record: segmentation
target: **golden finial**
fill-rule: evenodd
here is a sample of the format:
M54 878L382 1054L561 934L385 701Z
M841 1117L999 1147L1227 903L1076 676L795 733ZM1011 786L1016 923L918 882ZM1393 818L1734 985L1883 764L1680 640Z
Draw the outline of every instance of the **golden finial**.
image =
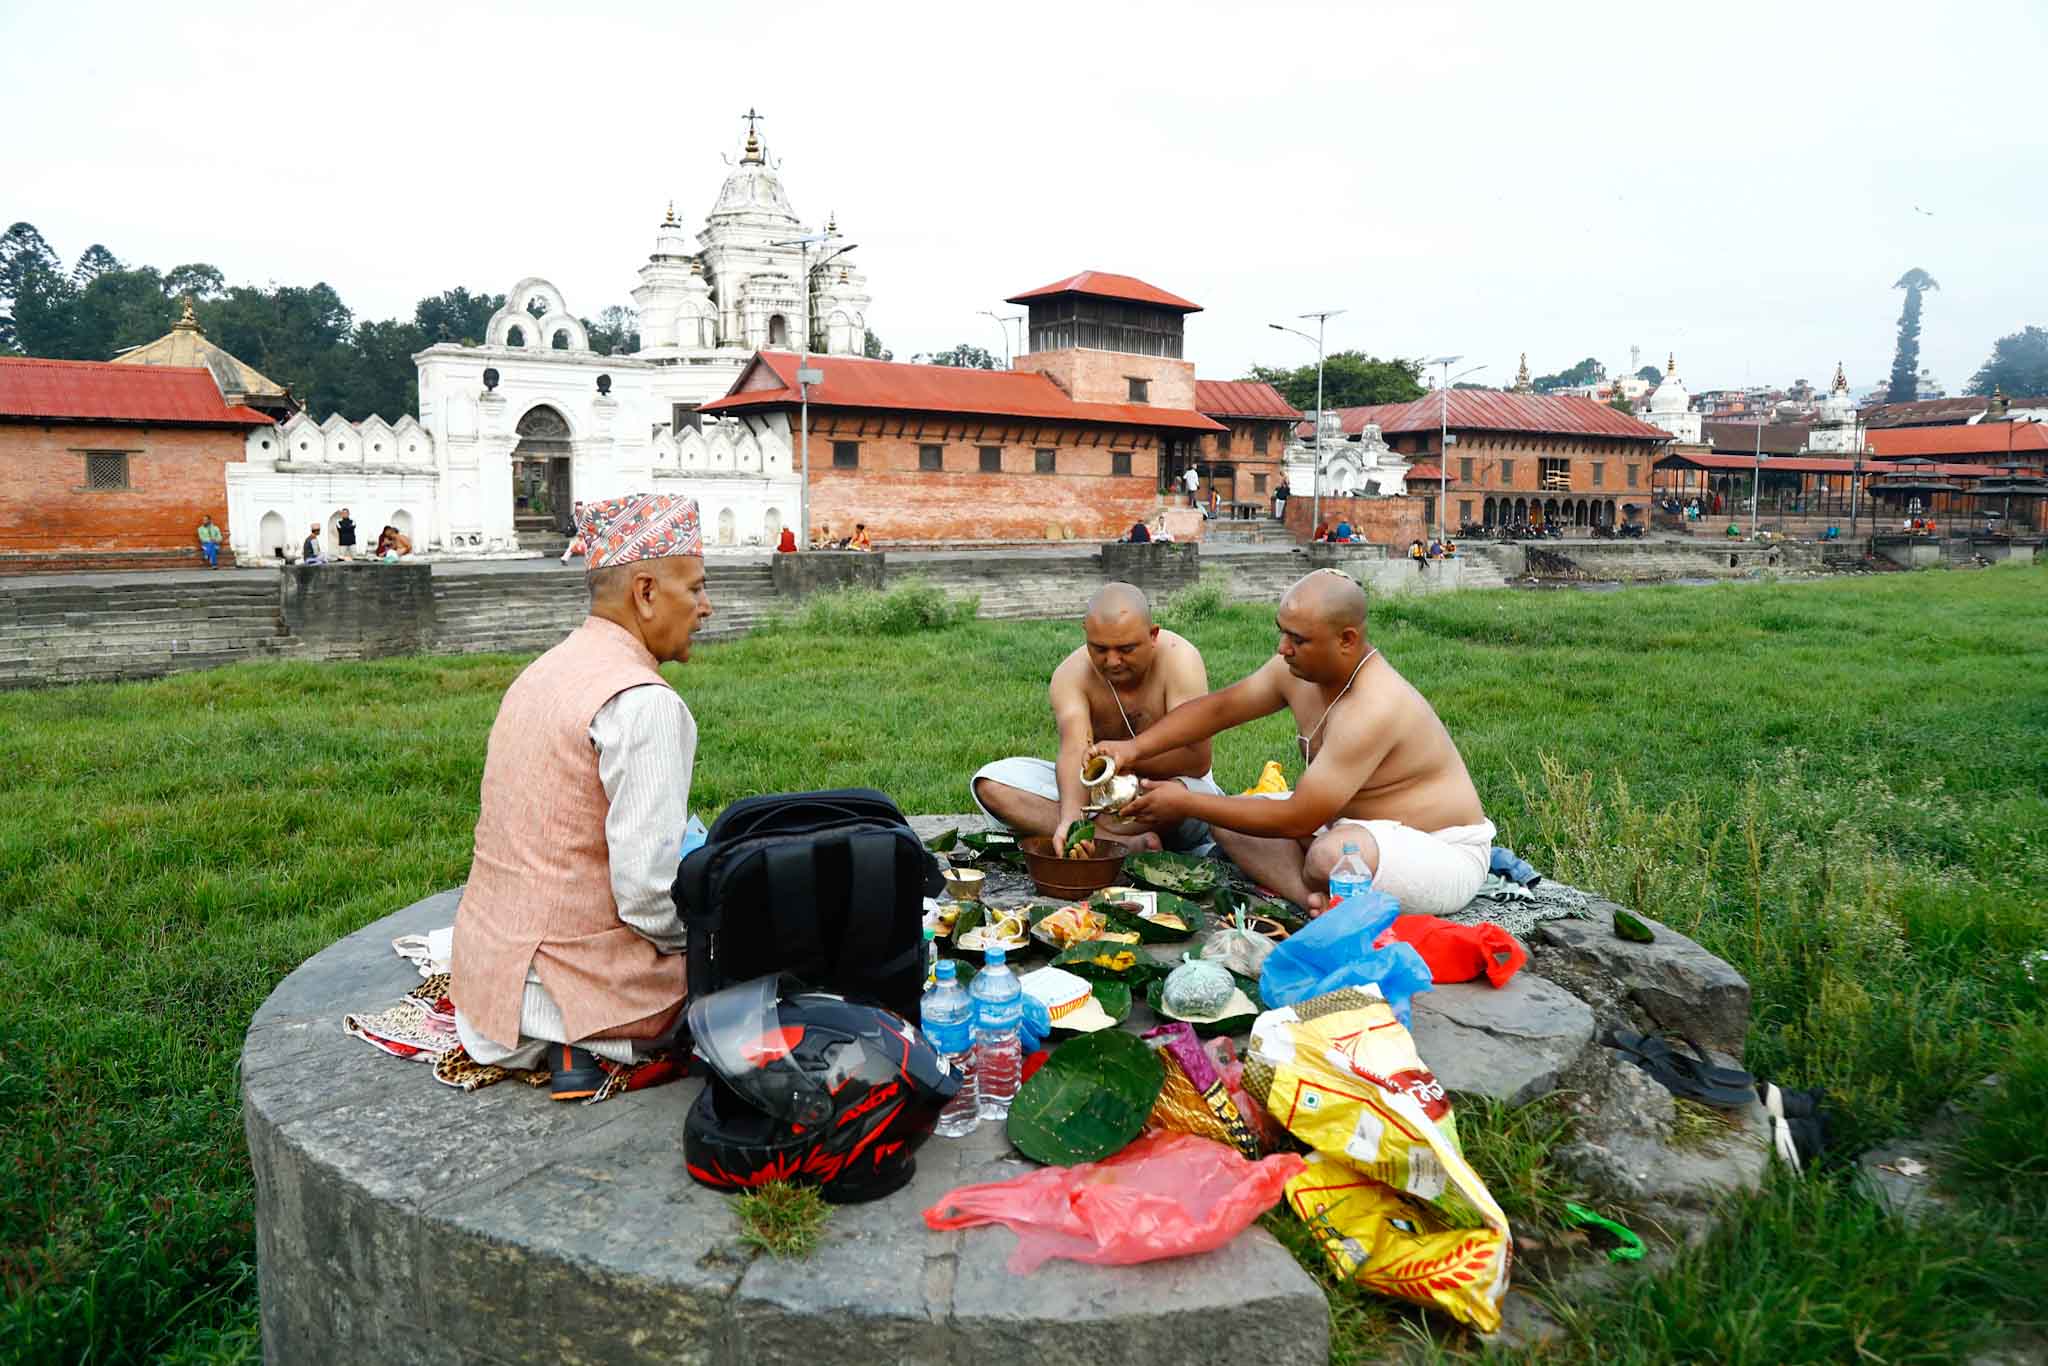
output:
M1837 369L1831 387L1834 392L1846 392L1848 387L1842 362L1838 360Z
M1668 378L1675 374L1675 352L1667 352L1667 358L1666 377Z
M849 282L848 268L843 263L840 269L838 278L840 283L845 283Z
M196 331L200 329L194 310L192 295L187 294L184 298L181 316L174 326L175 328Z
M1520 354L1520 359L1515 384L1516 391L1525 392L1531 388L1531 381L1527 364L1525 351Z
M674 203L672 199L668 202L667 210L664 221L664 226L678 226L678 221L675 216Z
M825 231L828 236L837 235L836 216L836 210L828 213L828 222Z

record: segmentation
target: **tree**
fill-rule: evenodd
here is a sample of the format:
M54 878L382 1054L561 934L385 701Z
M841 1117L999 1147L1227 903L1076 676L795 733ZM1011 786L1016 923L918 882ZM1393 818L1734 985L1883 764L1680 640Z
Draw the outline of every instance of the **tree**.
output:
M628 306L614 305L601 310L595 323L588 319L583 320L593 350L601 354L629 354L641 349L637 310Z
M1606 378L1606 368L1596 358L1587 357L1569 369L1553 374L1541 376L1532 381L1532 389L1539 393L1549 393L1559 389L1592 385Z
M1924 292L1940 289L1938 284L1924 269L1912 268L1899 278L1892 288L1906 290L1906 297L1898 326L1896 350L1887 395L1887 402L1908 402L1916 399L1918 388L1919 356L1922 299Z
M1662 384L1664 376L1661 370L1653 365L1645 365L1638 370L1635 377L1647 381L1653 388Z
M458 287L418 301L413 319L428 345L451 343L470 345L481 344L491 316L504 306L505 295L473 294L465 288Z
M988 370L1000 368L993 355L984 348L968 343L961 343L948 350L929 354L920 354L913 357L913 363Z
M1323 402L1327 408L1355 407L1410 401L1423 395L1420 360L1380 359L1354 349L1326 355L1323 367ZM1315 408L1317 393L1317 367L1313 362L1292 369L1252 366L1248 379L1273 385L1292 406L1305 411Z
M883 345L882 341L872 330L864 329L863 346L863 357L888 361L893 360L893 353Z
M166 294L162 277L152 266L99 272L71 299L70 323L62 354L74 359L109 360L122 351L156 339L169 330L181 311Z
M34 226L25 222L15 222L0 237L0 350L15 350L19 346L15 319L16 303L26 289L34 293L46 293L51 282L62 282L61 263L55 252Z
M1626 415L1633 415L1635 410L1632 402L1618 386L1612 392L1608 406Z
M196 300L217 298L225 292L226 286L222 272L212 265L203 263L190 263L175 267L163 276L163 288L166 295L174 299L189 297Z
M123 264L103 244L94 243L83 252L74 267L71 276L71 282L74 288L82 289L99 275L124 269Z
M2008 397L2048 395L2048 329L2029 324L2021 331L2000 338L1987 359L1971 379L1967 392L1988 397L1996 388Z
M278 286L268 289L234 286L222 298L197 306L198 319L210 340L294 393L314 415L322 417L342 409L354 357L349 348L354 316L330 285L323 283L308 287ZM368 413L349 413L354 418Z

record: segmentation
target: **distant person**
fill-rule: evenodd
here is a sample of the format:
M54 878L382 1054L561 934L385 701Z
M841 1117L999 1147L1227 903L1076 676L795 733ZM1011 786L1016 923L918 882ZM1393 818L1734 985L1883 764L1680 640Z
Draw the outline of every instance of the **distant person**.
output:
M197 537L201 553L209 568L217 568L219 551L221 542L221 530L208 513L202 517L202 521L197 528Z
M1138 521L1131 527L1126 539L1129 543L1149 543L1152 539L1150 530L1143 521Z
M302 544L300 560L303 565L316 565L326 563L320 549L319 536L321 528L319 523L312 523L309 532Z
M1348 543L1354 540L1355 536L1354 527L1346 520L1340 520L1332 532L1331 539L1337 542Z
M1169 530L1165 511L1161 510L1156 519L1156 524L1150 528L1150 540L1157 543L1173 543L1175 539Z
M1441 540L1433 538L1429 544L1427 554L1429 559L1434 560L1443 559L1445 552L1444 546Z
M1419 571L1425 568L1427 560L1427 555L1424 544L1420 539L1416 539L1411 542L1408 552L1408 557L1416 564Z
M1332 531L1331 525L1327 520L1315 529L1313 536L1314 542L1327 542L1331 539Z
M1209 495L1209 501L1205 513L1205 518L1214 519L1220 516L1220 491L1212 484Z
M811 549L828 549L832 548L831 532L829 524L821 524L817 536L812 543Z
M1182 478L1182 485L1189 499L1189 505L1194 508L1199 506L1197 491L1199 482L1198 474L1193 466L1189 466L1184 472Z
M357 543L356 524L353 522L349 508L344 507L339 510L339 516L335 529L339 558L353 560Z
M851 549L858 551L873 551L873 545L864 523L857 523L855 532L849 543Z
M572 523L569 541L559 561L566 566L573 557L587 556L588 546L580 530L580 515L584 505L583 500L576 500L572 506Z
M795 536L792 529L786 526L781 529L776 549L778 553L794 553L797 549Z
M1291 495L1290 485L1284 475L1274 493L1275 519L1284 520L1286 503Z

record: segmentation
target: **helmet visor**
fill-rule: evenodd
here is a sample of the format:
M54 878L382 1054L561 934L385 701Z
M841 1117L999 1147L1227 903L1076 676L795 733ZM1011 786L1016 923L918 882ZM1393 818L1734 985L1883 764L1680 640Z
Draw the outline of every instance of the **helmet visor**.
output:
M798 1063L794 1054L802 1038L802 1026L785 1024L780 1009L784 978L771 973L692 1001L686 1016L696 1052L740 1098L777 1120L806 1127L822 1123L833 1113L832 1099L821 1080Z

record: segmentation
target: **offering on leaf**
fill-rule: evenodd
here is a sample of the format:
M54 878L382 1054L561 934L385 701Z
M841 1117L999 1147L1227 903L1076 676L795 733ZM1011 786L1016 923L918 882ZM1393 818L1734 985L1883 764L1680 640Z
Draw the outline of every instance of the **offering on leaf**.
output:
M1089 1033L1112 1027L1119 1021L1098 1001L1097 984L1056 967L1042 967L1024 975L1018 980L1022 989L1044 1004L1054 1028ZM1122 1004L1124 1013L1128 1013L1128 992L1125 988Z
M1218 864L1208 859L1164 851L1136 853L1126 858L1125 870L1150 886L1185 895L1197 895L1209 892L1221 885L1222 873Z
M1063 950L1076 943L1098 938L1107 928L1107 919L1100 913L1080 905L1068 905L1038 920L1034 928L1035 935L1056 948Z

